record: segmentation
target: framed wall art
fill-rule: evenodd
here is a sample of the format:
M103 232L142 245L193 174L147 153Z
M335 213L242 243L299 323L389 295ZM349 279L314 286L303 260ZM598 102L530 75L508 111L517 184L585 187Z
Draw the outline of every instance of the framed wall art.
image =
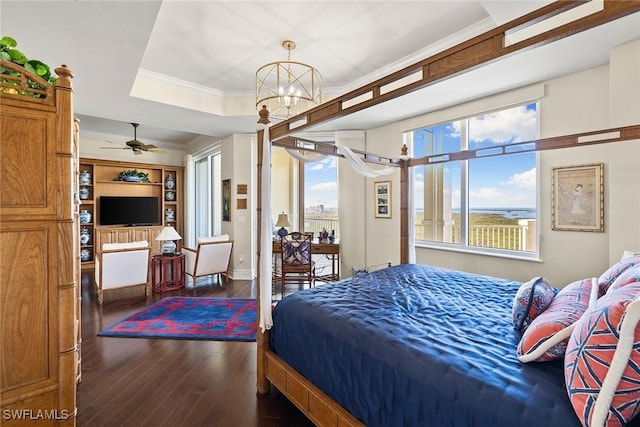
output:
M222 221L231 222L231 179L226 179L222 181Z
M604 163L582 165L558 167L553 168L552 177L552 230L604 232Z
M381 182L375 182L374 185L375 214L375 218L391 218L391 181L383 181Z

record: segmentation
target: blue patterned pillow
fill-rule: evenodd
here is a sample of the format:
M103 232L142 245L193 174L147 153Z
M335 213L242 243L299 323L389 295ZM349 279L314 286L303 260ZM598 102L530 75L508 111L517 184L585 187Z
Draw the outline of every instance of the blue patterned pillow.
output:
M520 332L524 332L531 322L551 304L556 292L549 284L547 280L541 277L536 277L531 280L522 284L517 292L513 302L512 319L514 328Z

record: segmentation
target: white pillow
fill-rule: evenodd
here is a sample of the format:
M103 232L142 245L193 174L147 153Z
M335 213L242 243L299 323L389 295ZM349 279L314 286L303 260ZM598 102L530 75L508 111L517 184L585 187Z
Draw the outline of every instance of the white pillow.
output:
M197 240L197 244L214 242L227 241L229 240L229 235L227 234L223 234L218 236L203 237L199 237Z
M102 246L103 251L111 250L134 249L142 249L148 247L148 243L145 239L145 241L140 241L121 243L106 243Z
M640 252L636 251L633 251L625 250L620 260L621 261L625 260L625 259L640 255Z

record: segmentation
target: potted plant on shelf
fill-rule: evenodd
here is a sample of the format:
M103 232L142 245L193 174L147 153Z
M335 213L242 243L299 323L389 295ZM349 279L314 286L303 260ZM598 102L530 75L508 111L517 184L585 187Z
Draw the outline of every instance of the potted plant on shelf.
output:
M116 181L137 182L142 182L149 183L150 181L147 173L141 172L136 169L131 170L127 170L120 172L114 180Z
M19 65L29 71L39 76L53 86L56 82L56 78L51 72L50 67L46 64L38 60L29 59L20 51L16 49L17 43L15 39L4 35L0 40L0 59ZM18 85L19 81L14 80L12 77L16 77L19 73L8 68L0 66L0 75L6 75L11 77L5 77L0 76L0 81L6 85L0 90L10 93L19 93L35 97L40 97L40 94L28 92L23 93L19 89ZM30 80L26 83L30 88L43 89L38 83ZM11 88L15 85L18 88Z

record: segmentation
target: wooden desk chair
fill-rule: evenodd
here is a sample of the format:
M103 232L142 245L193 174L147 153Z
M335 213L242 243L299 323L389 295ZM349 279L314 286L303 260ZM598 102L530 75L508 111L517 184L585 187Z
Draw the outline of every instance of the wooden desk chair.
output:
M285 287L287 282L297 282L301 288L305 281L309 282L309 287L313 287L314 283L315 267L315 263L312 259L311 250L312 235L296 232L292 232L285 236L281 236L281 246L282 250L281 263L281 289L283 298Z

